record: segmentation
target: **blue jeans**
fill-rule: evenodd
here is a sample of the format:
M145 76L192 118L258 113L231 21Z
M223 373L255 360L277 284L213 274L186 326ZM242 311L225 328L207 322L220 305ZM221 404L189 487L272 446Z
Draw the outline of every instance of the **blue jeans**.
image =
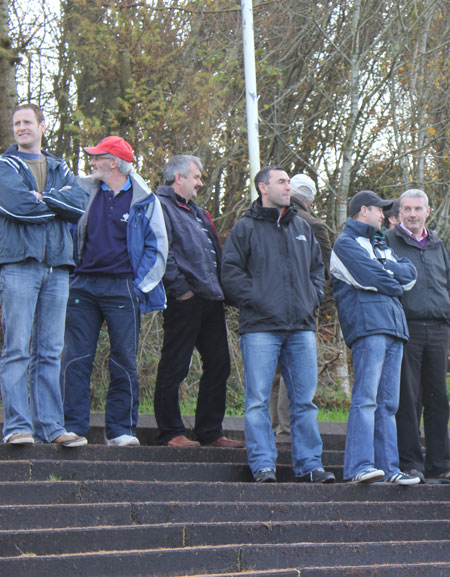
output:
M5 440L14 433L32 433L37 442L50 442L64 432L64 421L61 395L59 386L60 356L63 345L66 308L68 293L68 270L61 268L52 268L33 259L19 263L2 265L0 269L0 287L4 340L1 359L1 388L5 419L3 430L3 436Z
M105 408L105 425L107 438L112 439L124 434L135 435L138 417L139 395L136 360L138 350L140 323L139 304L133 290L131 280L112 277L98 277L79 275L72 280L67 308L67 317L65 338L61 366L61 388L64 400L65 423L67 430L83 436L87 435L90 424L90 381L101 325L106 321L110 343L109 369L110 379Z
M271 423L269 404L272 383L278 360L286 385L290 403L291 448L294 472L296 476L303 476L314 470L321 469L322 442L317 421L317 407L312 403L317 384L317 356L315 331L281 331L279 332L259 332L243 334L241 338L241 349L244 365L245 389L245 435L249 467L254 475L262 469L276 469L277 450Z
M397 410L399 401L400 375L403 350L403 341L390 336L381 334L360 338L351 346L354 371L354 380L351 405L347 427L347 434L344 461L344 480L348 480L369 467L375 467L383 470L389 476L399 471L399 463L395 414Z

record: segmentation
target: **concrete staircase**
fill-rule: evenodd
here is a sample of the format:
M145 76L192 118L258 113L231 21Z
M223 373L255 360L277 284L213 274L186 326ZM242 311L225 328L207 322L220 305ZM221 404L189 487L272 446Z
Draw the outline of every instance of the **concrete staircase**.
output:
M172 576L271 577L396 576L421 577L450 576L450 485L393 486L381 483L369 485L342 484L318 486L293 482L289 448L279 449L278 484L258 485L252 482L244 450L203 448L181 449L154 446L155 430L153 417L142 417L139 437L146 445L136 448L116 448L94 443L76 450L53 446L15 447L0 445L0 577L167 577ZM324 447L324 464L342 480L342 454L345 432L344 425L321 424ZM102 416L94 416L90 443L103 442ZM227 435L242 438L242 420L229 418L225 423Z

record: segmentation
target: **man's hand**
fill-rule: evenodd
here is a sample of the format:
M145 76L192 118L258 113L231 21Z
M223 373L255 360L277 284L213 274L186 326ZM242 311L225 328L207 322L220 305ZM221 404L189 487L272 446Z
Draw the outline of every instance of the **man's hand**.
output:
M33 193L38 201L43 201L43 196L40 192L34 191L33 192Z
M177 297L177 300L181 301L188 300L194 296L194 294L190 289L189 291L179 297Z

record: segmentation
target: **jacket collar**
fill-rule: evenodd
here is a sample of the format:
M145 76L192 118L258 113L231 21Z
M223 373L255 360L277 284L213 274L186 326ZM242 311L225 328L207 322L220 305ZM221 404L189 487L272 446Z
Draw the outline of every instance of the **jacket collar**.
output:
M278 224L288 224L293 219L296 214L296 210L292 204L284 209L280 213L277 208L263 207L260 199L258 197L252 204L249 210L245 214L245 216L259 220L269 221Z
M351 218L348 218L345 223L344 228L344 232L353 236L363 236L370 239L372 241L377 231L377 229L373 226Z

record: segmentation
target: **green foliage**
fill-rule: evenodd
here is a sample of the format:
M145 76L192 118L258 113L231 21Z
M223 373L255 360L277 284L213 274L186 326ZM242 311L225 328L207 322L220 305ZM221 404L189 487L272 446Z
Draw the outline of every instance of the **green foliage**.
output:
M141 331L140 347L138 357L138 368L140 388L140 413L153 413L154 390L157 368L163 335L162 326L162 313L155 313L144 316ZM244 416L244 399L243 368L239 345L238 322L238 311L228 306L226 311L228 331L228 338L231 361L231 373L227 383L227 395L226 416ZM324 320L318 335L322 344L319 357L319 370L321 374L315 401L319 408L332 413L336 412L340 415L348 410L349 401L338 385L329 380L334 369L324 370L325 366L333 363L334 351L326 346L326 320ZM103 410L109 381L108 363L109 353L109 343L105 326L101 331L91 384L91 411ZM179 395L182 414L194 414L196 405L199 381L202 373L201 358L195 350L188 377L181 385Z

